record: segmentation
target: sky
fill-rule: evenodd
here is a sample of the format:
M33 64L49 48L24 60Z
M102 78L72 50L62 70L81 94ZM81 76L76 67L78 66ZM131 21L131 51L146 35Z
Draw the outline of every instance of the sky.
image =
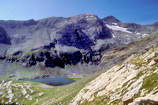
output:
M158 21L158 0L0 0L0 20L17 20L40 19L49 17L53 16L62 17L68 17L86 13L94 14L100 17L101 18L108 16L114 16L120 20L124 22L133 22L143 24L149 24Z

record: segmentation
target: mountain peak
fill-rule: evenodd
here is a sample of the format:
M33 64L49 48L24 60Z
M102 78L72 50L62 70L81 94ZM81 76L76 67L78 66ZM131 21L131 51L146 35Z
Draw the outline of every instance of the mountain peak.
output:
M155 26L158 26L158 21L152 24Z
M79 19L83 19L81 18L88 19L99 19L98 16L97 16L93 14L85 13L87 14L82 14L70 17L69 18L73 19L71 18L75 19L73 18Z
M115 17L113 16L108 16L104 18L103 17L103 21L109 23L117 23L122 22Z

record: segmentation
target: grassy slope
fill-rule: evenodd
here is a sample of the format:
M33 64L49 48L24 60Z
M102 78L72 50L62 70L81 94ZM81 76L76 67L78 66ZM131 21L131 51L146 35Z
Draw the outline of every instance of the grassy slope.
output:
M24 99L24 97L18 98L18 100L16 102L20 103L18 104L27 105L60 105L58 104L66 105L70 102L81 89L89 82L94 79L97 75L96 73L95 75L94 75L80 79L80 81L77 77L77 79L73 78L74 80L78 80L77 81L73 83L68 85L62 86L51 88L46 89L42 88L40 88L41 83L29 82L25 82L12 80L16 83L22 83L20 84L26 83L31 84L33 88L34 91L35 89L35 93L30 95L33 97L31 101ZM42 92L43 94L44 92L44 95L40 97L37 97L37 94ZM10 79L4 78L6 79L2 78L1 77L0 81L4 80L8 80L7 81ZM13 93L17 94L18 92L18 90L17 90Z
M85 85L96 77L96 75L92 75L94 76L87 77L79 80L74 83L73 83L69 85L62 86L50 89L40 89L44 92L47 93L44 97L40 99L39 103L42 103L42 105L60 105L58 104L67 105L75 96Z

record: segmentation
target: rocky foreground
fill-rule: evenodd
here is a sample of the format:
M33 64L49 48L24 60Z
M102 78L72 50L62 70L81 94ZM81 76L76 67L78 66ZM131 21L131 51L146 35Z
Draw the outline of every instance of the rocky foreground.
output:
M113 67L109 70L107 72L103 73L98 77L87 85L86 87L82 89L79 93L73 100L70 104L71 105L158 105L158 48L152 48L149 50L145 52L147 53L141 54L134 54L127 59L123 64L117 65Z
M20 103L26 104L25 103L26 101L29 105L29 102L33 101L33 100L37 102L38 104L38 100L42 95L43 97L44 93L36 90L30 85L32 84L26 83L17 83L13 81L10 80L6 81L8 80L4 81L4 80L0 82L0 104L5 105L20 105Z

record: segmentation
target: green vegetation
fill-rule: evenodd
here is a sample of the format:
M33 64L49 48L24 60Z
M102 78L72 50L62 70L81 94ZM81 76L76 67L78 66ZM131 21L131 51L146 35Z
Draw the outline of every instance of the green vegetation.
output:
M109 98L103 96L101 97L94 97L96 98L92 101L86 101L80 105L108 105L109 99ZM117 105L117 104L116 103L116 105Z
M149 92L156 88L158 88L158 73L154 73L150 75L144 79L142 88L148 91Z
M122 101L119 99L116 100L111 102L111 105L122 105Z
M25 52L24 54L27 55L31 55L38 52L43 51L41 49L37 49L37 50Z
M76 81L82 79L78 77L67 77L65 78L70 79Z
M17 98L16 98L17 100L13 100L13 102L15 101L15 103L18 102L19 104L26 105L57 105L61 104L63 105L67 105L76 95L87 83L94 79L97 75L92 75L94 76L86 77L81 79L77 78L72 78L72 79L77 81L73 83L68 85L62 86L56 86L52 88L42 88L41 85L43 85L43 84L35 82L18 81L6 78L7 79L2 78L0 81L4 80L6 81L10 81L10 80L14 82L14 84L18 84L20 85L27 84L31 85L32 89L35 91L31 94L30 92L30 96L33 98L30 100L26 100L24 96L21 96L20 90L17 89L19 88L12 88L14 91L14 93ZM39 97L38 93L44 93L43 95ZM7 99L6 101L8 101ZM22 97L19 97L20 96ZM4 101L4 98L3 99Z
M35 101L34 99L40 98L39 97L39 95L37 95L41 92L40 91L39 92L37 88L35 91L34 87L32 87L31 83L27 82L24 83L24 82L12 80L10 79L8 79L4 80L3 78L3 83L1 79L1 81L0 84L1 82L0 86L1 84L0 92L4 93L0 95L1 99L0 97L0 103L5 104L11 104L12 102L15 103L26 105L31 105L33 101ZM34 97L36 96L37 97L33 99L31 98Z
M85 85L96 77L96 75L94 75L92 76L83 78L77 81L76 82L69 85L68 85L57 87L50 89L42 89L43 92L47 93L44 98L39 101L39 103L45 102L44 103L47 105L60 105L58 104L67 105L77 94ZM48 101L45 101L46 100Z
M115 100L113 101L111 103L109 98L105 96L100 96L102 97L94 97L96 98L92 101L86 101L81 104L82 105L122 105L121 100L117 99L119 100Z
M34 53L30 51L31 52L26 52L25 55L32 55Z
M143 58L139 57L133 59L128 63L136 65L138 67L145 66L146 64L145 60Z
M145 37L140 41L148 41L153 39L154 38L158 36L158 31L154 32L149 36Z

